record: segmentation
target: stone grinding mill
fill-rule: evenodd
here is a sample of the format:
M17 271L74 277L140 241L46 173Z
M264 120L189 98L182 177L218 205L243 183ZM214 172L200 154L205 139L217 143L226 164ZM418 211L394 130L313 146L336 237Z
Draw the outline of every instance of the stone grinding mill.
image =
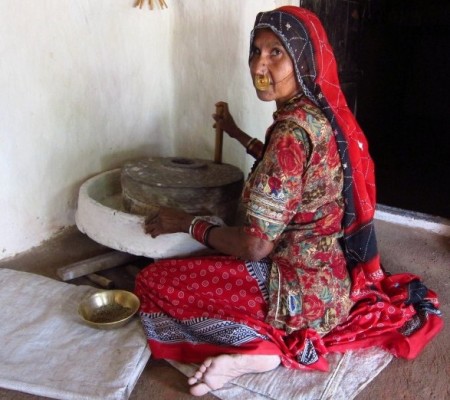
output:
M185 233L179 233L163 235L153 238L145 233L143 227L146 216L151 215L161 206L179 208L194 215L217 215L228 224L232 224L237 210L244 181L244 173L236 167L221 162L222 144L222 132L216 128L216 141L214 161L179 157L153 157L131 161L124 164L122 168L104 172L87 180L80 188L76 216L76 223L79 230L97 242L113 249L136 255L157 258L191 255L202 251L206 248Z
M239 199L243 186L244 178L241 170L231 165L222 163L222 154L223 132L216 124L216 137L214 161L178 157L158 158L151 158L133 161L125 164L121 171L121 180L123 203L125 210L135 214L150 216L156 214L159 207L164 206L181 209L193 215L215 215L220 217L228 224L233 222L238 206ZM216 106L216 114L221 115L224 111L222 106Z
M207 160L174 157L166 158L148 158L126 163L121 170L121 183L124 208L131 213L148 216L154 215L160 206L179 208L193 215L216 215L220 217L227 223L233 223L243 185L243 173L236 167Z

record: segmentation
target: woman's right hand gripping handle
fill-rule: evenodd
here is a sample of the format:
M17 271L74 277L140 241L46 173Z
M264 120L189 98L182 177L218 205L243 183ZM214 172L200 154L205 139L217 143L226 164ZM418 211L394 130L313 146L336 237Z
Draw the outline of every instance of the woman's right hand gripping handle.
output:
M219 127L224 131L232 138L238 140L244 147L251 137L244 132L238 127L229 111L228 104L222 101L215 103L216 109L221 109L221 113L214 113L212 116L215 121L213 128Z

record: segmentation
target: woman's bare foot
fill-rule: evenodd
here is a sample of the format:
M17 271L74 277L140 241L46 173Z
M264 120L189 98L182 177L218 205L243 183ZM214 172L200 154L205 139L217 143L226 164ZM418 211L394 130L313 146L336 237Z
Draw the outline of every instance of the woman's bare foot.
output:
M202 396L211 391L222 388L229 381L239 376L249 373L259 373L269 371L276 368L280 363L280 357L276 355L249 355L235 354L229 355L226 354L206 359L194 375L194 376L188 379L188 383L192 385L190 391L193 396Z

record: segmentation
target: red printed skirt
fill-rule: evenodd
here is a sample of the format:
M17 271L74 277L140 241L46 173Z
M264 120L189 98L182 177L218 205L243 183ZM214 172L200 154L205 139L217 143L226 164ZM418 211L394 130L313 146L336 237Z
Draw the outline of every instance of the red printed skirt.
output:
M270 260L255 262L243 261L233 257L215 256L200 258L170 259L156 262L143 269L137 278L135 291L141 302L140 316L153 357L174 360L187 363L202 363L205 358L222 354L246 354L279 355L283 365L289 368L326 370L328 365L324 355L331 351L343 352L349 349L374 346L380 346L402 357L413 358L442 327L433 293L421 287L417 277L407 274L395 275L385 284L387 292L381 296L371 295L364 301L359 301L353 308L347 320L322 337L311 329L303 329L289 334L265 322L268 298L267 279L269 275ZM430 295L417 306L412 298L420 289Z

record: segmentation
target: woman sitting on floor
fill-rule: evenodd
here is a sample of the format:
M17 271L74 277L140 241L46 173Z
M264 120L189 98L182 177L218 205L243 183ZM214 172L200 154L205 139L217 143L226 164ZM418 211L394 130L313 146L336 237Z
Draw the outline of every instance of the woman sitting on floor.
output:
M314 14L298 7L289 6L258 14L252 34L249 63L258 99L276 102L273 124L268 128L264 144L251 138L237 127L224 102L224 115L213 115L217 125L241 143L256 160L243 191L242 203L246 211L243 226L219 226L207 219L190 215L178 210L161 208L158 215L146 222L146 232L155 237L165 233L186 232L222 255L159 261L145 268L137 278L136 291L142 303L140 315L153 357L202 364L190 380L192 394L201 395L221 387L230 380L242 374L269 371L281 364L287 368L327 370L326 352L373 346L380 346L404 358L413 358L442 327L436 296L422 285L417 277L409 274L389 276L381 270L374 231L375 188L373 166L364 135L347 105L339 84L335 59L322 25Z

